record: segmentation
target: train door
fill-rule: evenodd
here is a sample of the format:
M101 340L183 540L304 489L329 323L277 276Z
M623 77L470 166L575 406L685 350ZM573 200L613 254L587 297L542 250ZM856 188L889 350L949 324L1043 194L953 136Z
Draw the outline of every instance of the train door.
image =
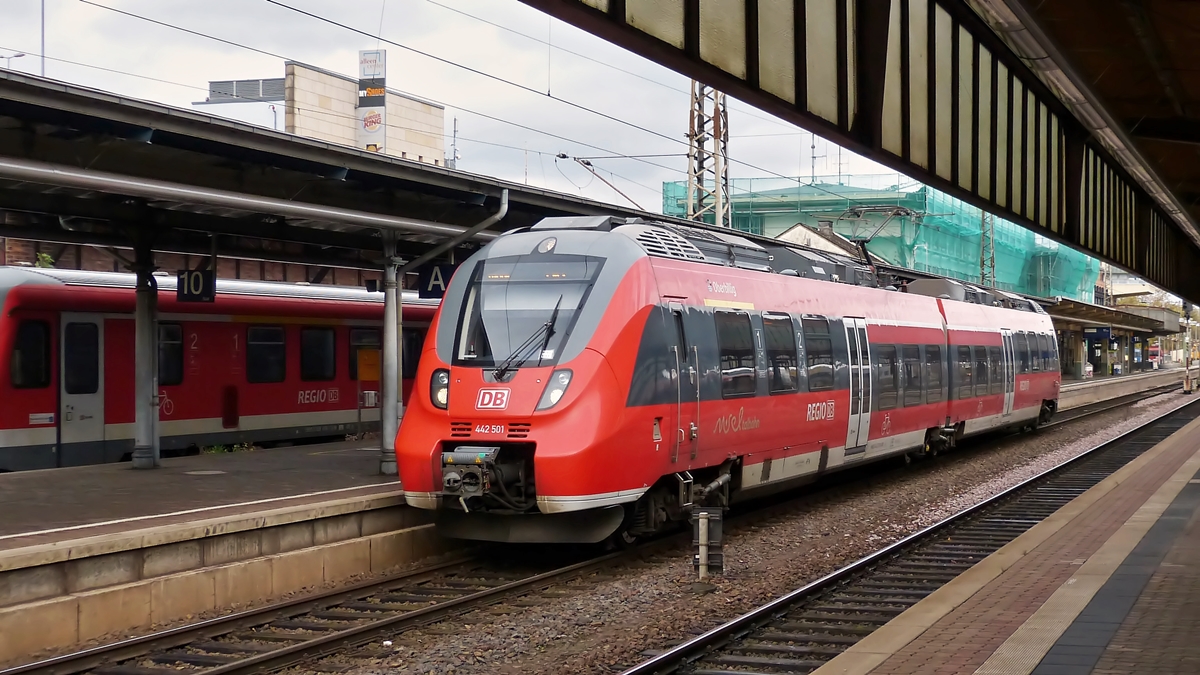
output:
M1016 369L1015 352L1012 330L1001 328L1004 381L1004 399L1003 416L1008 417L1013 413L1015 392L1015 373Z
M699 441L699 432L700 374L697 348L688 341L684 323L682 304L673 302L669 304L670 313L669 320L675 335L673 350L675 362L676 383L675 436L672 442L672 462L678 462L681 456L686 460L696 459Z
M60 387L60 461L62 465L105 462L104 437L103 317L96 314L64 313L61 320Z
M844 327L846 332L849 360L850 388L850 411L845 452L847 457L864 451L868 440L872 400L871 371L871 358L866 329L866 321L862 318L844 318Z

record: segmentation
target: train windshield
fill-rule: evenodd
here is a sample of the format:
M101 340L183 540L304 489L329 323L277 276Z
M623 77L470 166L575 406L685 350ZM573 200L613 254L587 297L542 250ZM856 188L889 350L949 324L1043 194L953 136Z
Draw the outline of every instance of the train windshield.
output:
M603 263L603 259L589 256L555 255L525 255L483 260L467 290L458 329L455 365L476 366L519 367L524 364L547 365L554 363Z

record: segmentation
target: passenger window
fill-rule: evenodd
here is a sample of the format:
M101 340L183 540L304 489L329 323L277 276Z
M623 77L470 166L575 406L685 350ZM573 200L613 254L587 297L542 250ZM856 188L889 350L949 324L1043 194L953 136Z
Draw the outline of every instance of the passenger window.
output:
M282 327L256 326L247 328L246 370L247 381L251 383L262 383L283 382L286 377L286 352L285 333Z
M904 384L904 406L908 407L922 404L923 382L922 373L923 367L920 356L920 347L913 345L904 345L903 350L903 359L905 379Z
M749 315L743 312L730 312L720 311L715 314L722 382L722 396L726 398L744 396L752 396L755 392L755 353Z
M767 359L769 390L772 394L779 393L793 392L798 390L798 371L797 352L793 324L790 317L775 317L764 315L763 320L766 355Z
M942 377L943 365L940 346L925 345L926 369L926 401L930 403L942 401Z
M823 318L803 318L802 322L807 360L809 391L820 391L834 389L832 341L829 332L828 320Z
M169 323L160 323L158 329L159 354L158 361L158 372L159 384L163 386L172 386L181 384L183 379L183 333L181 325Z
M966 399L971 398L973 394L972 385L972 379L974 363L970 346L957 346L957 364L958 376L955 385L957 391L956 396L957 399Z
M381 342L379 329L373 328L351 328L349 332L349 374L352 381L358 380L358 353L360 349L380 349ZM381 377L377 372L376 377Z
M1040 355L1041 367L1042 371L1049 371L1051 367L1051 362L1049 344L1049 337L1045 334L1038 334L1037 339Z
M1031 368L1031 372L1040 372L1042 368L1041 348L1038 343L1038 336L1034 333L1027 333Z
M99 380L99 329L95 323L68 323L64 335L64 388L67 394L92 394L98 392Z
M988 354L989 368L991 374L989 390L991 394L1004 394L1004 372L1002 356L1002 351L1000 347L987 347Z
M10 359L10 382L15 389L43 388L49 386L51 369L51 345L49 325L44 321L25 320L20 322Z
M334 328L329 327L301 328L301 359L300 368L302 381L326 381L335 379L336 349L336 341Z
M415 378L421 352L425 338L426 330L422 328L403 329L403 345L402 378L407 379Z
M976 397L988 395L988 381L989 377L988 372L987 349L984 347L973 347L975 359L974 386L974 394Z
M1018 374L1026 374L1030 372L1030 357L1029 348L1027 343L1026 336L1023 332L1018 332L1013 334L1014 348L1017 362Z
M896 408L898 401L898 376L899 372L896 348L890 345L875 345L874 349L876 361L878 368L878 410L886 410Z

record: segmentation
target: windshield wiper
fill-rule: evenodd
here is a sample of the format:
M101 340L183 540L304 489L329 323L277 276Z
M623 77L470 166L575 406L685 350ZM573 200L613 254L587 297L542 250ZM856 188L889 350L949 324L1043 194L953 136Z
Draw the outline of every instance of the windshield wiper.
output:
M512 352L512 354L494 369L493 374L499 380L515 367L527 360L531 354L527 354L530 347L537 345L539 340L544 338L544 345L548 345L549 339L554 334L554 326L562 299L561 294L550 319L542 325ZM543 346L543 351L547 348Z
M550 318L546 325L545 337L539 355L539 367L543 359L551 338L556 332L555 328L556 322L563 296L561 294L553 310Z

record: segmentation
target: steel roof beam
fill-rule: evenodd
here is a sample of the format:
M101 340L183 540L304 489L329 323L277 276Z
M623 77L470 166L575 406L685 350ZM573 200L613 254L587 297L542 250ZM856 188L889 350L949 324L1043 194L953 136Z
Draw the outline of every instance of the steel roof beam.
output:
M37 184L103 192L118 195L186 204L195 204L291 218L354 225L359 227L453 238L467 230L463 227L375 213L253 195L209 188L204 188L143 178L138 178L30 160L0 158L0 178ZM480 239L494 239L495 233L480 232L474 236Z

